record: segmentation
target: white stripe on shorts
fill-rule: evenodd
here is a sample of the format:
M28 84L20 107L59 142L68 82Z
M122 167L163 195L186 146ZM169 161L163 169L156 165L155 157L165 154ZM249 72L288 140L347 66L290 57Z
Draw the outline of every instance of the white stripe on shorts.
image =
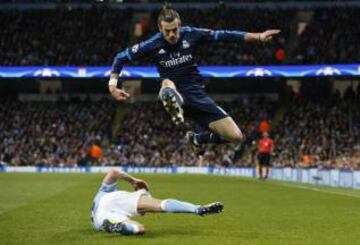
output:
M219 106L216 107L225 115L228 115L225 110L224 110Z

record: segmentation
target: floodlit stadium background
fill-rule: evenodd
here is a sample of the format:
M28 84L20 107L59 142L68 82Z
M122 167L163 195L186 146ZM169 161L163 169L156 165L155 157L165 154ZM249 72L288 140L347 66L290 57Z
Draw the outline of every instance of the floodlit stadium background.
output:
M0 6L0 244L7 244L221 244L358 244L360 231L360 74L360 1L288 1L284 0L272 1L170 1L179 12L184 25L208 28L258 32L273 28L281 29L281 35L270 44L242 43L205 45L198 50L200 70L206 81L206 90L234 119L247 137L245 153L233 163L236 147L229 145L205 147L206 153L203 158L194 157L186 141L184 133L195 125L190 121L175 128L157 98L160 84L156 70L146 59L123 69L124 88L133 96L126 102L116 102L108 92L107 85L113 57L119 51L149 37L157 31L156 19L163 1L137 0L70 1L62 0L2 0ZM222 201L226 207L223 214L202 219L181 215L147 215L138 220L146 225L147 233L141 237L125 237L94 232L89 222L90 205L104 173L111 167L120 168L146 180L150 185L152 195L159 198L173 197L199 203ZM275 144L269 181L256 180L256 143L265 127ZM131 190L126 185L120 184L120 189Z
M1 51L0 55L1 97L1 127L0 158L6 164L12 166L32 165L37 166L112 165L153 166L230 166L229 158L235 150L230 146L208 147L206 156L200 162L189 153L183 137L191 122L175 130L158 102L156 97L159 86L158 75L150 60L142 60L134 66L125 68L123 74L125 86L133 95L129 103L117 103L109 96L106 85L112 60L116 52L147 38L156 32L156 18L162 3L147 1L125 3L80 1L67 4L61 1L40 1L28 3L21 1L9 1L1 4ZM199 51L201 70L207 81L207 90L236 120L246 135L256 134L262 121L269 122L271 137L275 140L274 166L337 168L353 170L359 168L359 136L360 132L359 97L360 86L358 79L360 68L359 27L356 18L360 10L358 2L308 1L295 2L257 3L198 1L194 3L175 3L185 25L218 29L234 29L254 32L272 28L281 28L281 36L269 44L236 43L203 45ZM250 141L248 150L234 166L255 166L255 158ZM89 150L95 142L103 149L103 155L100 159L89 158Z

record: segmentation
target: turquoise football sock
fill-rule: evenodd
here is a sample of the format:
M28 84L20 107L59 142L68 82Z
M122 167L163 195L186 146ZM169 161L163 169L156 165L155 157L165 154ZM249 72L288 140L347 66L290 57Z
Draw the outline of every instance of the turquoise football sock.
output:
M191 203L181 201L173 199L165 199L167 200L163 200L161 204L161 207L164 212L177 213L197 213L198 208L200 207L199 205L195 205Z

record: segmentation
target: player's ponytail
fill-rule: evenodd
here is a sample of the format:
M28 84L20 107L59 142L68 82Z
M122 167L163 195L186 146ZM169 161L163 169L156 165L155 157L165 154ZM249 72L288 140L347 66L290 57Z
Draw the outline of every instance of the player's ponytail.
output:
M179 19L180 21L180 16L178 12L173 8L171 4L167 3L165 3L158 17L158 23L160 26L161 21L170 22L174 21L175 19Z
M171 4L169 3L165 3L162 8L163 11L170 10L174 10Z

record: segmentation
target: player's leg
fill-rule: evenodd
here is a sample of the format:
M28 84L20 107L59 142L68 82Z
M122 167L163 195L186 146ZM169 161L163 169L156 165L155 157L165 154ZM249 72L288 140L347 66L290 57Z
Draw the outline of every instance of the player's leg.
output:
M162 212L161 205L161 203L162 201L158 199L150 197L151 196L142 195L139 199L137 206L137 209L138 213L143 214L147 213L148 212Z
M269 176L270 172L270 154L267 153L266 155L265 170L266 170L265 174L265 178L266 180Z
M128 219L122 222L113 222L107 219L103 221L103 227L105 231L112 233L117 233L125 235L140 235L144 233L145 229L144 225L141 224L135 221Z
M262 171L264 163L263 162L263 157L261 153L259 153L258 156L258 163L257 167L258 173L258 177L261 181L263 178L263 171Z
M197 145L206 144L213 144L236 143L241 143L244 137L241 131L237 125L229 115L208 96L207 96L203 90L194 96L187 96L187 104L193 112L192 114L195 121L203 127L208 129L212 132L205 132L197 134L189 135L189 142Z
M171 80L167 79L166 79L162 81L162 85L159 93L159 97L163 104L166 111L170 114L171 118L172 121L177 125L183 122L184 122L184 118L183 114L184 114L182 107L184 103L183 97L181 95L177 90L175 85Z
M216 121L211 122L209 125L210 130L215 133L220 140L227 141L233 143L241 143L244 139L243 133L241 131L237 125L231 117L225 117L227 118L220 119Z
M237 147L232 158L232 162L235 164L241 159L244 153L246 148L251 146L254 143L252 142L256 142L253 134L249 136L251 137L245 137L245 138L241 144ZM254 155L252 152L252 160L254 156Z
M208 132L196 133L191 131L187 133L186 137L192 146L194 152L197 152L198 146L202 144L216 144L235 143L239 144L243 141L244 137L241 131L232 118L228 116L228 117L223 118L209 123L209 129L213 132Z
M195 96L187 96L187 103L188 111L190 111L193 118L197 123L208 130L198 133L191 131L187 132L186 136L190 144L193 151L196 155L203 155L204 151L201 149L200 145L207 144L214 144L237 143L241 142L243 138L241 131L231 117L219 106L208 96L202 91Z
M270 172L270 166L266 166L265 178L266 180L269 176Z
M138 212L143 214L149 212L158 212L181 213L192 213L197 214L202 216L213 213L219 213L223 211L223 206L221 203L217 202L206 205L197 205L187 202L181 201L174 199L169 199L161 200L144 195L139 198L138 204Z
M262 170L262 165L259 164L257 167L258 173L258 177L261 181L263 173Z
M146 193L146 190L141 190L134 192L118 191L110 193L106 195L101 198L101 202L99 206L97 211L98 215L97 218L99 223L101 223L101 229L113 233L117 233L127 235L135 235L144 233L144 226L137 222L131 220L129 219L137 214L136 207L137 201L141 193ZM117 179L119 173L116 169L108 173L104 179L104 181L114 181L114 179Z

